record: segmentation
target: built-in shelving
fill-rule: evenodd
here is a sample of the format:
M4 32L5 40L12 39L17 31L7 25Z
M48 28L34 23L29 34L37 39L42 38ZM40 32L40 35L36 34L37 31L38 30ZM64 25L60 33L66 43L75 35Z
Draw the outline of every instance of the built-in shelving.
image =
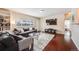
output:
M0 31L9 30L10 30L10 16L4 16L0 15Z

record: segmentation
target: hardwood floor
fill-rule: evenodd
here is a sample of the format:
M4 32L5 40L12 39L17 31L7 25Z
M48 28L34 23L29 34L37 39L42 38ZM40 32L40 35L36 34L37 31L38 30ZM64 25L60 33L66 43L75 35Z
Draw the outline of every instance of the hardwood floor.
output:
M71 39L70 40L68 43L64 38L64 35L62 34L56 34L56 35L48 44L44 49L43 51L77 51L77 49L75 45Z

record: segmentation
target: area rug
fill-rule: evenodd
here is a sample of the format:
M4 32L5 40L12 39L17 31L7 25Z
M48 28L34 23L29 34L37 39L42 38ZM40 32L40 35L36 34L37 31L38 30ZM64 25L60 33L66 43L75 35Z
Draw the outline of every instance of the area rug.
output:
M34 39L34 51L42 51L47 45L54 37L56 35L44 33L40 33L37 38Z

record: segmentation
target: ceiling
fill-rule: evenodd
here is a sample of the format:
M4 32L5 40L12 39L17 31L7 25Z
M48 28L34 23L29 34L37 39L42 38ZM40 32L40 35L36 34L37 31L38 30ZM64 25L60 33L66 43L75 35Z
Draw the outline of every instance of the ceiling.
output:
M0 9L0 15L3 16L10 16L10 14L9 10L1 8Z
M70 10L69 8L8 8L11 10L22 13L33 16L38 17L43 17L50 16L58 14L63 14L67 12L67 11L71 11Z

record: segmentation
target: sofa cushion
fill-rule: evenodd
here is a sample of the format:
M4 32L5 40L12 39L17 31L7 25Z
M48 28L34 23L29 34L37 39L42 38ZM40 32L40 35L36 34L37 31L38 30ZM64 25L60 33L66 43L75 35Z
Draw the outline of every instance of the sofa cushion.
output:
M4 36L0 42L4 44L6 47L10 47L16 44L16 41L12 38L14 37L6 36L5 37Z
M5 49L5 45L3 45L0 41L0 51L4 50Z
M29 31L29 28L25 28L27 29L23 28L24 31Z

